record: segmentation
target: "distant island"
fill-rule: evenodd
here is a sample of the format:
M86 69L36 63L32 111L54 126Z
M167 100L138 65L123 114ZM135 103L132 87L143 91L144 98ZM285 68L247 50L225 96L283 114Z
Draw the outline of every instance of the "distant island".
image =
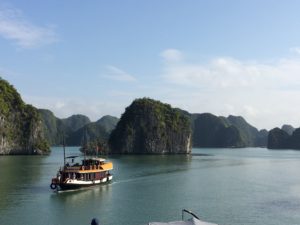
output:
M101 118L95 122L91 122L87 116L83 115L73 115L67 118L63 119L58 118L49 110L43 109L39 109L40 114L43 122L43 127L45 135L50 145L54 146L61 145L63 137L65 140L65 144L71 146L79 146L83 144L84 135L86 135L89 142L100 141L107 141L111 132L115 127L119 120L118 118L108 115Z
M270 149L291 149L300 150L300 128L296 129L294 128L290 125L283 125L281 129L279 128L275 128L271 130L270 130L268 138L268 146L266 146Z
M268 131L264 130L258 131L257 129L246 122L245 119L239 116L233 116L231 115L226 118L224 117L218 117L212 114L208 113L201 114L191 114L190 117L192 121L193 127L193 147L205 147L224 148L231 147L235 148L250 147L265 147L267 144Z
M210 113L196 113L192 114L179 108L173 108L168 104L149 98L142 98L134 100L126 109L120 119L109 115L104 116L94 123L86 115L75 115L62 119L56 117L49 109L37 109L30 105L25 104L16 89L0 76L0 155L13 154L48 154L51 146L57 146L62 144L63 137L67 146L83 146L83 137L86 136L85 147L91 153L111 154L109 153L125 154L189 154L192 147L223 148L264 147L271 149L300 149L300 128L296 129L290 125L284 125L280 128L275 128L269 131L265 130L259 130L248 123L243 117L231 115L227 117L217 116Z

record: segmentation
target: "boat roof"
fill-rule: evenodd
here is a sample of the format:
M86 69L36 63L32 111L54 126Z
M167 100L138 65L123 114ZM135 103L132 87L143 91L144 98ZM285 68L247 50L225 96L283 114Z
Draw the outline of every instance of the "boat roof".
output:
M69 156L64 158L68 159L71 158L73 159L74 158L80 157L78 156Z
M98 157L93 157L84 159L85 160L102 161L106 161L106 159ZM84 157L82 156L68 156L64 158L69 159L73 159L79 157Z
M181 221L165 222L150 222L149 225L216 225L218 224L206 222L199 220L195 218L192 218L186 221Z
M89 161L89 160L103 162L107 160L103 158L93 157L94 158L89 158L85 159L85 161Z

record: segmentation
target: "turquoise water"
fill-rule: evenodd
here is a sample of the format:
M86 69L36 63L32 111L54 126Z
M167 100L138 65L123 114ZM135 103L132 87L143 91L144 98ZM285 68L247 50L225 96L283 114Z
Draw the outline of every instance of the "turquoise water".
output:
M150 221L161 221L180 220L182 208L190 209L200 216L204 220L217 223L221 225L300 225L300 151L271 151L261 148L233 149L193 149L193 155L189 156L180 155L162 156L114 156L109 158L114 164L114 181L110 184L77 191L58 193L53 192L49 187L50 181L63 161L61 148L53 148L51 156L0 156L0 224L29 225L79 225L90 224L91 218L98 217L102 225L141 225L146 224ZM79 154L78 148L67 148L68 155Z

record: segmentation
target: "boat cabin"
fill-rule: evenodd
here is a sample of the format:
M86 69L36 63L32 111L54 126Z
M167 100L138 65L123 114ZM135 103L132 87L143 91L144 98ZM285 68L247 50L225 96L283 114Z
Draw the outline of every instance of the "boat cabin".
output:
M78 156L76 156L65 157L68 161L65 165L59 172L62 179L63 180L70 179L74 180L89 181L100 180L110 175L108 171L112 169L112 163L105 162L105 159L99 158L82 159L81 164L80 164L74 160ZM69 159L71 159L71 162L69 162Z
M106 160L102 158L87 158L84 155L84 159L78 162L74 161L78 156L73 156L65 157L65 148L64 150L64 163L62 167L58 171L56 177L52 179L50 186L51 189L57 189L58 187L62 190L69 189L76 189L78 188L92 186L108 182L112 180L113 176L110 172L113 168L113 163Z

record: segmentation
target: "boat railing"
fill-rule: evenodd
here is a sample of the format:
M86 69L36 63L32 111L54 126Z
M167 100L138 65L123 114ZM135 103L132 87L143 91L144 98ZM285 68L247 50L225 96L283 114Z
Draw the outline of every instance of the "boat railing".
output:
M67 171L76 171L80 170L80 166L68 166L70 167L66 166L65 169Z
M191 211L186 209L183 209L182 212L182 220L184 220L184 213L190 214L190 215L199 220L200 220L198 216Z
M82 166L81 165L80 170L102 170L102 166L100 165L89 165L87 166Z

